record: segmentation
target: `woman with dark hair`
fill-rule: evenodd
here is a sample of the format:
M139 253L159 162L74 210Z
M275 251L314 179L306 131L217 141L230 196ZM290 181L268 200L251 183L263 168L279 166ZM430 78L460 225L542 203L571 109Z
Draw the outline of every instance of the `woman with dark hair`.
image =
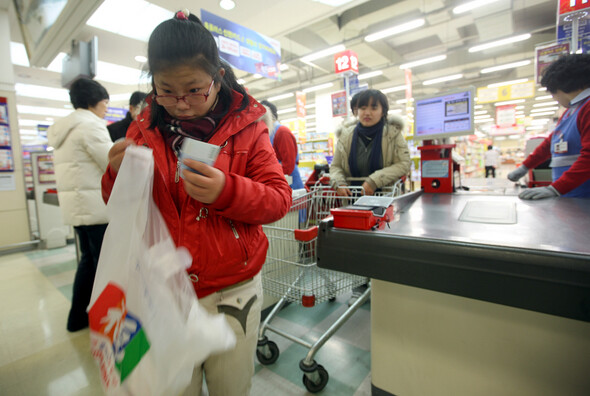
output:
M331 183L338 195L351 196L351 191L347 187L351 185L362 185L365 195L373 195L375 191L383 187L392 185L410 171L410 155L406 140L402 134L403 122L401 118L393 116L388 117L388 99L381 91L369 89L360 93L358 97L358 122L354 127L344 131L338 140L330 170Z
M101 197L101 177L107 168L109 151L112 144L104 119L109 101L109 95L105 88L97 82L86 78L80 78L71 85L69 96L75 111L51 126L48 131L48 142L53 148L55 170L59 202L65 224L72 225L76 233L80 250L80 259L77 268L73 286L72 303L67 322L68 331L78 331L88 326L88 316L86 310L89 304L102 242L108 221L105 205Z
M181 10L172 19L162 22L152 33L148 43L148 63L153 90L147 98L149 105L129 128L126 141L115 144L109 154L109 167L103 177L103 198L108 200L127 145L134 144L146 146L153 150L154 162L153 197L177 246L186 247L194 259L187 270L201 305L211 313L224 315L238 339L234 349L210 357L194 370L193 381L185 394L200 395L204 375L210 395L248 395L251 384L262 302L262 287L260 271L265 260L268 243L260 225L281 219L291 206L291 191L270 142L266 125L258 120L264 113L264 107L246 93L238 83L230 67L220 59L214 38L197 17ZM193 139L219 146L221 151L213 167L198 161L178 158L183 139ZM195 171L180 168L182 164Z
M546 87L556 101L567 109L560 118L553 132L527 158L520 167L508 174L508 180L517 181L529 171L551 158L552 177L553 182L548 186L527 189L518 196L522 199L541 199L561 196L590 198L590 54L573 54L561 57L545 69L541 82L542 86Z

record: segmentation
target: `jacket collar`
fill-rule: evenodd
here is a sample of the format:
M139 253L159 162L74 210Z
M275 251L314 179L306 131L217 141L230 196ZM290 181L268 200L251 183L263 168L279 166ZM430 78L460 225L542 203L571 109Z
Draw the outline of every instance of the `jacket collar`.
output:
M249 96L250 101L247 107L242 110L238 110L244 96L233 90L232 99L232 103L226 115L219 123L215 132L209 141L210 144L222 145L232 136L240 131L248 125L258 120L265 112L264 107L257 101L253 97ZM149 125L151 120L150 115L149 105L137 118L141 133L152 148L156 142L163 143L163 139L158 129L150 130Z

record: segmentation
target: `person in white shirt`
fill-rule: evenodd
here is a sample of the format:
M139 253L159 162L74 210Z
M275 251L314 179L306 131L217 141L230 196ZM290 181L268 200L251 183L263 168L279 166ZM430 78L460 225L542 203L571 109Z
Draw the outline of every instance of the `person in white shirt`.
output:
M485 176L487 179L490 174L494 178L496 177L495 172L498 162L500 154L497 150L494 150L492 145L488 145L487 149L489 150L484 154L485 172Z

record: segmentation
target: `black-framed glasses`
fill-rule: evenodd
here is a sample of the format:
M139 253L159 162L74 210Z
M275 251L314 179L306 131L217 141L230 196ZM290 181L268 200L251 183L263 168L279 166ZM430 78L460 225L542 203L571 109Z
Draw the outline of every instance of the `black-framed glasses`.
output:
M155 99L158 104L164 106L173 106L177 104L181 100L190 105L196 105L205 103L210 95L212 88L214 84L214 80L212 80L207 93L191 93L183 96L165 95L156 95Z

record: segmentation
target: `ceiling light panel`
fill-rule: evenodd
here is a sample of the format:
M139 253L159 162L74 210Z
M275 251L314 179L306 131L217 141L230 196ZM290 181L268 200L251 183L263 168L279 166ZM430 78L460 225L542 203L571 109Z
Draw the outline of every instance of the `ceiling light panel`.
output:
M559 105L557 101L552 101L550 102L546 102L533 104L533 107L537 108L538 107L543 107Z
M531 60L524 60L522 61L514 62L506 64L494 66L493 67L485 68L479 72L483 74L490 73L497 71L511 69L529 65L531 64Z
M26 84L17 83L15 86L16 96L26 97L37 98L70 102L69 91L65 89L47 87L43 86Z
M469 48L468 52L476 52L509 44L517 42L526 40L530 38L531 34L527 33L521 35L510 37L495 41L479 45Z
M451 75L437 78L429 80L424 81L422 85L431 85L444 82L456 80L463 78L463 74L453 74L455 75Z
M319 51L303 57L301 59L302 62L311 62L318 59L331 55L332 55L345 50L346 47L342 44L340 44L335 46Z
M128 0L124 1L116 0L106 0L102 4L90 18L86 23L90 26L141 41L147 42L151 33L157 25L166 20L172 18L173 12L160 7L143 0Z
M378 76L383 74L383 71L378 70L380 71L376 71L360 74L358 76L358 80L368 79L374 77Z
M368 42L371 42L387 37L417 28L423 26L425 23L425 19L422 18L414 20L371 34L366 36L364 40Z
M401 85L403 86L399 86L383 89L380 91L385 94L399 91L403 91L407 89L407 86L405 85Z
M72 113L73 110L56 108L31 106L21 105L17 105L17 110L19 114L25 114L40 115L49 116L64 117ZM38 124L44 125L46 123L42 121L39 121Z
M267 100L271 102L289 98L293 97L295 95L292 93L288 93L284 94L278 95L271 97L270 96Z
M441 61L446 59L448 55L439 55L437 56L431 57L420 60L410 62L402 64L398 67L401 69L405 69L412 68L423 65Z
M453 13L455 14L459 14L467 12L477 8L491 4L496 2L499 0L476 0L474 1L470 1L453 8Z

